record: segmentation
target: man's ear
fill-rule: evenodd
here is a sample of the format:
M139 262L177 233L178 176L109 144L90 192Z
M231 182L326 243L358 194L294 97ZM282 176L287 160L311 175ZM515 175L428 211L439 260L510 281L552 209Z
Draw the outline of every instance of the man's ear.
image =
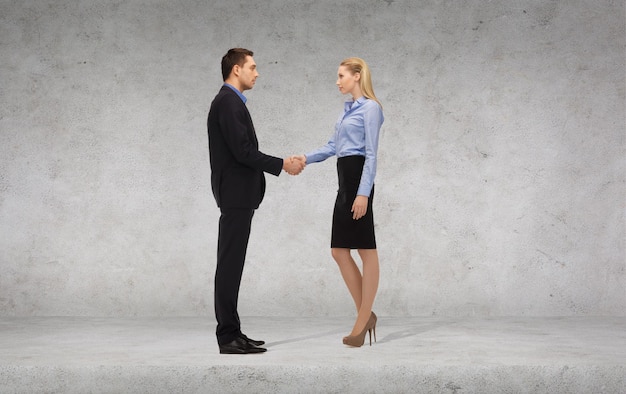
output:
M239 65L235 64L232 69L232 74L237 77L239 76L241 67Z

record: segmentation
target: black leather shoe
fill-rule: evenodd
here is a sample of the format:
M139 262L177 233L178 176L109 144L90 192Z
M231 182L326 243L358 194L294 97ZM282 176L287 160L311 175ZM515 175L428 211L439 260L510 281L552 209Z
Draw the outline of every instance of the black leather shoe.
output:
M255 340L248 338L245 334L241 333L240 336L240 338L257 347L265 344L265 341L259 340Z
M220 354L245 354L260 353L265 352L268 350L251 344L245 340L241 338L237 338L229 343L219 346Z

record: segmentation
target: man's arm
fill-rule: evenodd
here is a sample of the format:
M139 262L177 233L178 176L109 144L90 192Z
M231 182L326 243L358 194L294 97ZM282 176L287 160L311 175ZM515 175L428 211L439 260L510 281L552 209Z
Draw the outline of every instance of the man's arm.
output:
M219 117L220 127L223 133L225 141L233 155L237 161L250 167L259 169L277 176L279 175L284 166L283 159L262 153L257 147L257 142L250 138L251 134L249 130L253 126L248 120L248 116L245 108L242 103L238 103L239 97L229 95L224 97L221 104L222 108L219 112Z

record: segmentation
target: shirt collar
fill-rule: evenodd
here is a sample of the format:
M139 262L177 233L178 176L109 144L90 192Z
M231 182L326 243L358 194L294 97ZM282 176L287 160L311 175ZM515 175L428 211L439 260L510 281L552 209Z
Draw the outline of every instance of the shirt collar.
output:
M355 100L351 99L350 99L345 102L345 110L346 112L357 107L361 105L368 99L364 96L362 96Z
M239 97L240 97L244 104L247 102L247 98L236 88L233 85L226 83L223 85L226 86L233 90L235 92L236 92Z

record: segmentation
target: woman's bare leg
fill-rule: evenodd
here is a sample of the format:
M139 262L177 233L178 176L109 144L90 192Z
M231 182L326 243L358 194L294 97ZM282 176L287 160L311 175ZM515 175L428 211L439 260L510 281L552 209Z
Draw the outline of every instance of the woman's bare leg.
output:
M332 255L338 265L343 278L354 301L358 315L350 335L354 336L363 331L370 317L379 282L379 263L377 249L359 249L358 251L363 263L363 275L359 270L355 262L350 253L350 249L336 248L331 248Z
M358 251L363 263L363 272L361 280L361 301L356 322L355 323L351 335L358 335L365 327L371 315L373 305L377 292L379 281L379 263L377 251L376 249L359 249Z
M354 301L357 312L359 311L361 305L362 291L362 275L350 253L350 249L338 248L332 248L331 253L339 268L345 283Z

